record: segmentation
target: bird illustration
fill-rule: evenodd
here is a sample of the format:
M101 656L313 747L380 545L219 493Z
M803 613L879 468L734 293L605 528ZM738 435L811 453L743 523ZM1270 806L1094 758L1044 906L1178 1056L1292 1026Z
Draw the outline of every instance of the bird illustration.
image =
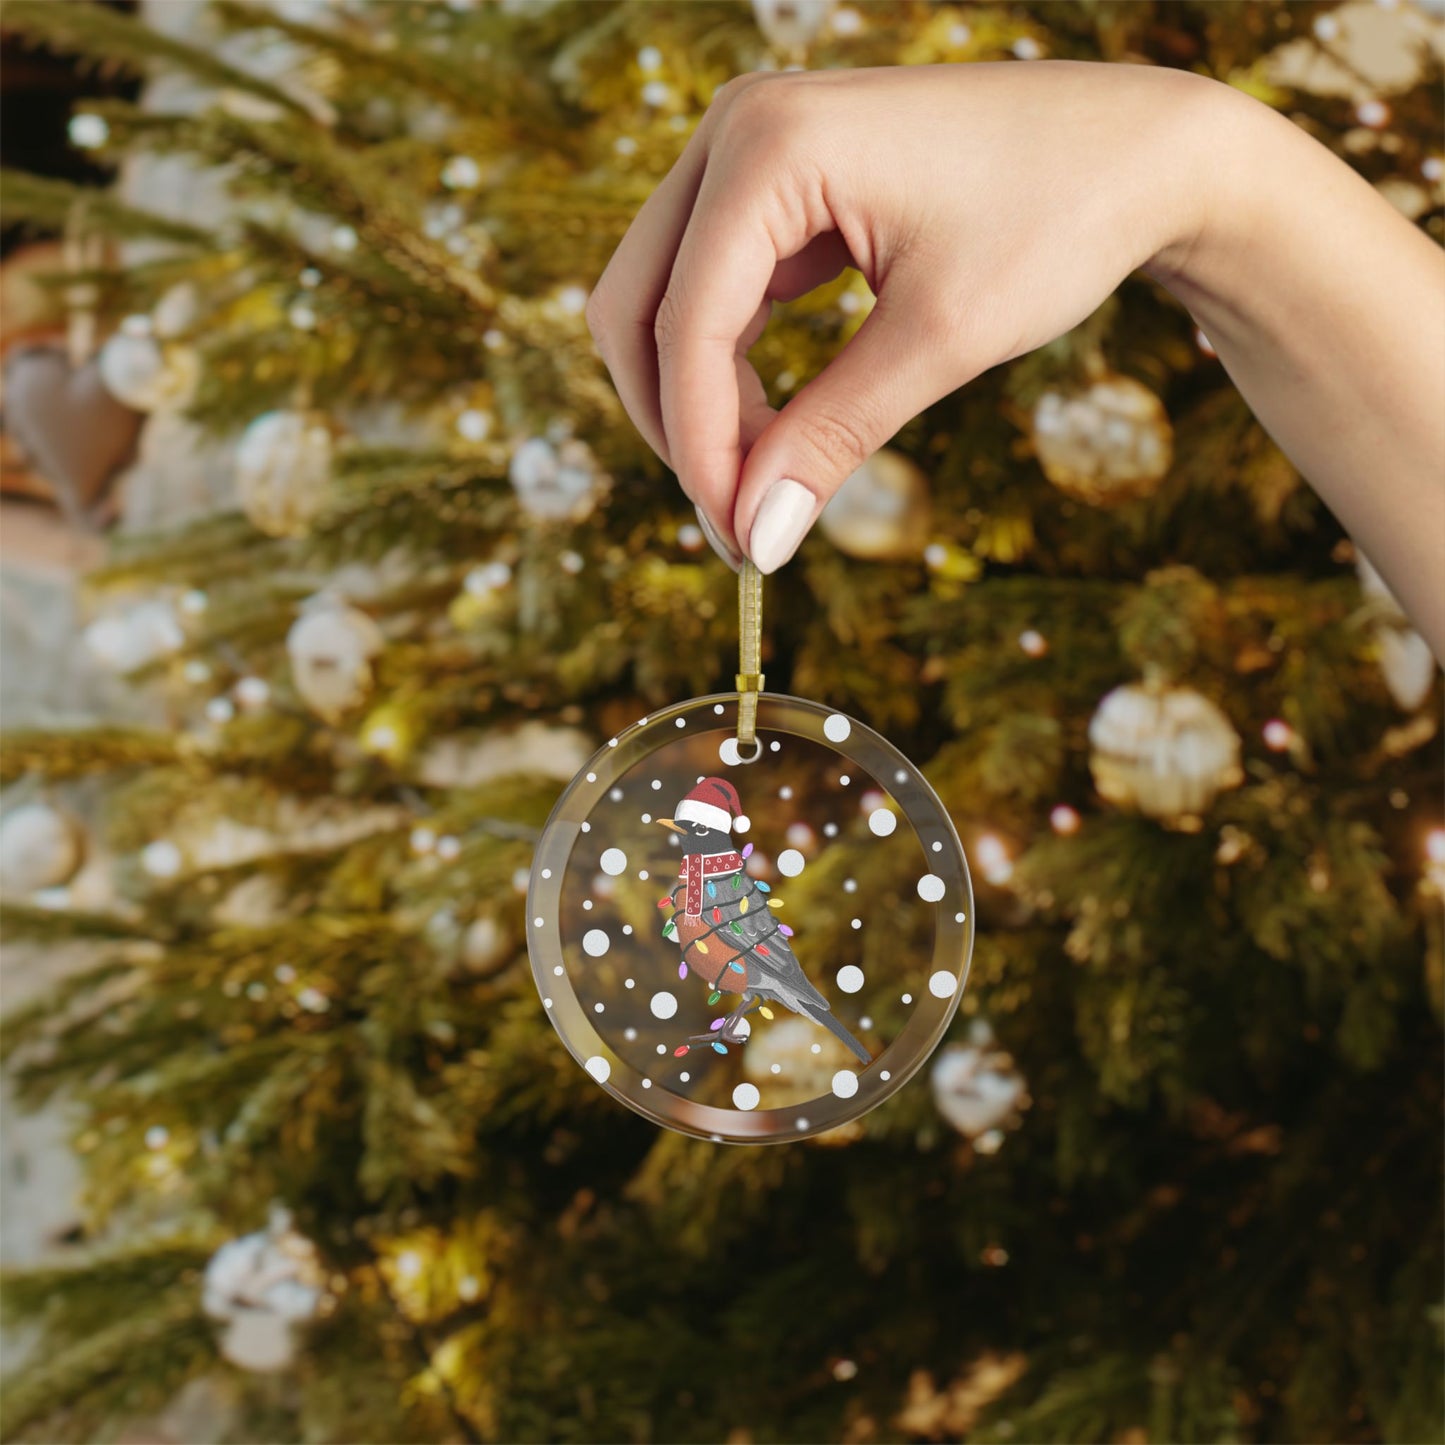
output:
M748 875L743 867L753 845L738 851L731 833L742 812L737 789L727 780L709 776L701 780L674 809L672 817L656 821L681 836L684 852L678 883L657 906L671 910L662 933L679 944L682 954L679 977L694 973L710 986L709 1003L718 1003L724 994L737 996L738 1004L705 1035L694 1036L673 1052L685 1055L694 1044L708 1044L722 1054L747 1039L738 1025L754 1009L771 1019L768 1003L779 1004L829 1030L865 1064L873 1061L870 1053L833 1014L827 998L807 979L788 941L793 931L776 917L780 902L769 897L769 884Z

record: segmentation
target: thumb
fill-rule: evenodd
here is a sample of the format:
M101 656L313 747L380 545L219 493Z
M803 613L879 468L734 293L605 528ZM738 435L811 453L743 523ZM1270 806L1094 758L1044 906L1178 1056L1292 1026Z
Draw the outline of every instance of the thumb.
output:
M841 483L916 414L968 379L960 355L959 335L943 325L936 299L902 300L913 289L888 287L861 328L840 354L793 398L761 432L743 464L734 519L735 534L761 573L769 574L789 560Z

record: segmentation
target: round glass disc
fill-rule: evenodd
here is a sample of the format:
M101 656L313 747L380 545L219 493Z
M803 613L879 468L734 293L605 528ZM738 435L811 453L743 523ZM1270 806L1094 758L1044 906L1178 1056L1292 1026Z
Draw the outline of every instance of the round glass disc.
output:
M856 720L809 700L762 694L754 750L737 746L737 695L726 694L689 701L641 720L602 747L557 800L536 851L528 899L528 950L542 1003L568 1050L603 1089L656 1124L720 1142L785 1142L852 1122L902 1087L928 1058L948 1027L964 987L973 941L973 901L968 867L953 824L922 774L883 737Z

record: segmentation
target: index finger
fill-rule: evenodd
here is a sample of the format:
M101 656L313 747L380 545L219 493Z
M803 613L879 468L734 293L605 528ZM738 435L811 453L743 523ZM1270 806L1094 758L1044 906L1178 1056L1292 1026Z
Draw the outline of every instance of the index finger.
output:
M810 238L806 235L778 235L771 190L758 169L742 175L710 158L655 319L662 424L674 467L688 493L724 536L734 536L733 511L741 471L744 439L737 359L739 342L766 310L771 282L781 259L799 252Z

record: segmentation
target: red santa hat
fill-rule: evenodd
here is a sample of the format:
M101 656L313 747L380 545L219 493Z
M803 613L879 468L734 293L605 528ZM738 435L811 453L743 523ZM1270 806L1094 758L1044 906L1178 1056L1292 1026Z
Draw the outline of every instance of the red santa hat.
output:
M700 823L711 829L726 833L733 831L734 821L742 817L740 800L736 788L728 781L715 777L708 777L701 780L673 810L674 820ZM743 830L748 825L743 821Z

